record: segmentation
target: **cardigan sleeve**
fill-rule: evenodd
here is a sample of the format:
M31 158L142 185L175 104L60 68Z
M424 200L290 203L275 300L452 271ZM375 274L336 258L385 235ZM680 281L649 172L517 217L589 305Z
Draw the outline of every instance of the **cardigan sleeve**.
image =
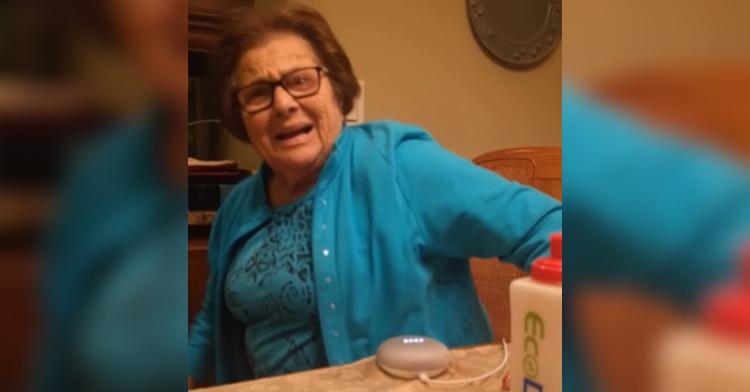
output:
M563 94L564 193L566 198L566 276L595 284L623 284L675 300L684 305L694 304L706 289L732 275L743 242L750 239L750 177L746 169L705 147L647 130L646 126L603 106L566 87Z
M425 132L415 132L398 144L396 151L396 162L399 184L423 238L423 253L451 257L497 257L528 271L532 261L548 252L550 234L562 231L562 205L556 200L534 189L506 180L502 177L448 151L442 147Z

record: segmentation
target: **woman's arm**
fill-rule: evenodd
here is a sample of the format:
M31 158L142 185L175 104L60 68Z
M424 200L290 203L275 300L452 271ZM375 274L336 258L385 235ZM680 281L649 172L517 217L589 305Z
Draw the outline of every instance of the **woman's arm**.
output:
M446 150L423 132L422 137L404 140L397 148L397 161L400 186L423 236L425 253L456 257L497 257L528 271L532 262L548 251L550 233L562 231L562 206L558 201L534 189L509 182L500 176Z

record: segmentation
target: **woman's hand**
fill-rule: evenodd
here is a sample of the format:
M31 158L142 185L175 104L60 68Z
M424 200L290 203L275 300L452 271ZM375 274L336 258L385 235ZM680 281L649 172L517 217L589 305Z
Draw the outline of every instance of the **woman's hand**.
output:
M189 376L188 377L188 390L195 389L197 386L196 380Z

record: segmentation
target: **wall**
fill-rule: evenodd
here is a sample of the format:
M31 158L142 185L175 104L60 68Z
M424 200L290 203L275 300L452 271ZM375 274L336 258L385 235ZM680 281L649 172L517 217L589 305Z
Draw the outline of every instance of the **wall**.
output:
M656 65L664 62L677 64L737 57L746 59L750 51L750 25L747 21L747 16L750 12L750 1L744 0L633 0L625 1L573 0L565 3L564 23L567 44L565 49L563 72L569 77L585 83L589 83L637 67Z
M481 51L469 28L465 0L301 0L320 11L326 18L350 57L359 79L365 82L365 120L388 119L417 124L428 130L446 147L469 159L489 150L519 146L559 146L561 142L560 109L562 46L558 47L545 62L532 70L520 72L508 70L495 63ZM277 4L280 0L256 0L255 5L261 8Z

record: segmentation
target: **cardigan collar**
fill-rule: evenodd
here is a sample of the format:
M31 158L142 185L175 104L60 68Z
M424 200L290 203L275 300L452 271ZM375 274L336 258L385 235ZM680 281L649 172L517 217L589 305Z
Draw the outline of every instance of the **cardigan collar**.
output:
M255 230L265 222L270 216L272 211L268 203L266 191L266 180L272 173L270 166L263 162L258 173L247 180L251 182L248 187L247 196L239 202L245 213L238 213L237 216L247 216L252 217L245 222L233 222L241 225L241 229L228 231L236 233L225 249L230 252L247 234ZM345 124L340 135L335 142L321 171L315 193L324 191L340 171L351 148L352 138L351 134L354 130ZM235 219L230 216L231 221Z

